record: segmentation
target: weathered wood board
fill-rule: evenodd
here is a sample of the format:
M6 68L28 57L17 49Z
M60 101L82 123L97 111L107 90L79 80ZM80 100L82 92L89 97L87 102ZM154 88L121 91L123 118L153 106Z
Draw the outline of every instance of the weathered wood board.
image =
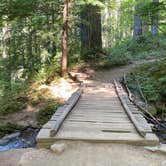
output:
M102 84L92 86L84 87L82 95L77 103L72 109L70 113L61 125L60 129L54 137L50 136L50 132L57 122L61 117L66 106L60 107L47 124L45 124L39 133L37 138L37 142L40 147L47 145L50 145L56 141L61 140L72 140L95 141L119 143L124 143L140 145L155 145L159 143L158 139L152 132L150 125L146 121L139 110L129 101L126 93L125 99L127 106L135 120L139 125L146 132L145 137L140 136L135 128L133 122L129 118L124 109L120 101L112 83L107 86Z

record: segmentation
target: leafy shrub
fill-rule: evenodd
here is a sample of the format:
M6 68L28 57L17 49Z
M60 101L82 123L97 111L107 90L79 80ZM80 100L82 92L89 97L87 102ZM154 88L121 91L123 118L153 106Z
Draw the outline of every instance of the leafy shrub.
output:
M141 36L136 38L130 38L126 39L119 44L116 44L113 48L105 49L107 50L108 58L109 56L108 60L111 65L122 65L127 63L131 60L146 59L144 58L155 57L161 57L166 55L166 38L164 34L163 34L159 36L153 36L149 35L145 36Z
M162 113L166 111L166 58L159 61L157 61L142 65L139 67L135 68L127 77L127 81L129 88L138 94L139 94L138 86L136 82L136 78L137 79L146 98L149 103L153 105L156 109L157 110L156 112L157 114L162 112Z
M38 121L40 124L41 125L45 124L51 117L56 111L57 109L60 105L60 103L57 103L53 105L50 105L40 110L39 113L37 117Z
M60 75L60 66L56 64L53 62L51 64L47 65L45 65L42 67L41 68L34 76L33 80L38 83L41 84L45 83L48 84L54 80L55 78L56 77Z
M8 115L6 114L17 112L25 108L27 104L27 103L29 100L25 93L24 92L23 90L21 94L19 91L21 90L18 91L14 90L16 91L6 94L5 93L5 97L4 95L2 99L1 97L0 104L0 115Z
M0 122L0 138L7 134L13 133L14 132L19 131L24 129L24 127L16 125L17 124L8 123Z

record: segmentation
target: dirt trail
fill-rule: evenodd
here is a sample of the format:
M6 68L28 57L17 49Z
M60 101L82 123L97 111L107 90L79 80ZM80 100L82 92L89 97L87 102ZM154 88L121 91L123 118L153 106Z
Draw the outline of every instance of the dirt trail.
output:
M93 80L96 81L104 83L108 83L113 82L114 79L119 79L117 78L123 77L124 74L128 72L132 69L133 65L128 65L130 66L124 66L117 68L115 68L108 70L99 71L95 72L93 76L92 77Z
M18 165L18 160L21 166L79 166L136 166L166 166L166 156L157 153L153 153L146 150L142 147L130 146L131 145L108 144L96 143L74 142L64 142L67 144L67 148L63 154L59 155L54 153L49 150L39 149L41 150L35 149L25 150L14 150L6 152L0 152L0 166L14 166ZM114 81L112 80L122 76L129 71L130 71L135 64L131 64L131 65L115 68L109 70L97 71L98 72L92 71L89 77L88 81L96 81L100 83L106 83Z
M112 144L96 143L74 142L67 142L67 147L64 152L65 153L60 154L56 154L48 150L34 150L23 155L23 156L20 162L20 166L75 166L166 166L162 164L166 161L166 156L159 154L152 153L146 150L142 147L138 147L134 146L117 144Z
M28 149L14 149L7 151L4 152L0 152L0 166L18 166L19 164L20 158L21 160L22 154L23 156L25 152L26 153L34 150L35 149L30 149L30 148Z

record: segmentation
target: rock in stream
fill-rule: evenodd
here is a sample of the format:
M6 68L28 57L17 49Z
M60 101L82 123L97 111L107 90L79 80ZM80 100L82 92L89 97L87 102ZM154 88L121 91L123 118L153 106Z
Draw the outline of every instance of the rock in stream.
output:
M32 129L30 128L26 130L21 132L18 132L7 135L1 139L0 140L0 151L4 151L9 150L15 148L26 148L35 147L36 143L36 137L39 130L37 129Z

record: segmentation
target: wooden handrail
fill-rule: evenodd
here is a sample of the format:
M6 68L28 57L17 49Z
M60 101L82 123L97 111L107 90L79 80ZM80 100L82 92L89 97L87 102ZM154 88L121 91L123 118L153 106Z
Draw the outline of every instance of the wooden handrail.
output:
M81 88L79 89L75 92L73 93L71 97L70 97L66 103L62 108L63 112L62 113L58 119L55 124L51 129L50 134L51 137L54 137L60 128L63 123L63 122L71 111L78 101L83 91L83 89Z
M131 111L125 102L122 94L120 93L122 92L121 88L122 88L120 84L118 85L117 81L115 80L114 79L114 83L116 91L121 103L129 118L132 122L134 125L134 126L139 134L143 137L147 136L146 135L146 132L143 127L139 125L139 124L133 115Z

